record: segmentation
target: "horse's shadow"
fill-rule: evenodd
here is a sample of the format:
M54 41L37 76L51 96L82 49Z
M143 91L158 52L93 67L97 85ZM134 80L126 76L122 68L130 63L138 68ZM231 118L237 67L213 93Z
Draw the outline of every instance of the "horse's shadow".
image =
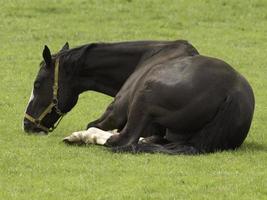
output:
M251 142L247 142L243 143L243 144L238 151L239 152L244 152L240 154L242 154L248 152L267 152L267 145L264 145L264 144L253 141ZM63 141L66 145L75 147L79 146L80 147L87 148L91 146L96 146L100 147L99 145L95 145L82 143L69 143L65 141Z
M267 152L267 145L261 144L263 143L258 143L254 141L252 142L246 142L241 146L240 150L242 151L246 151L261 152Z

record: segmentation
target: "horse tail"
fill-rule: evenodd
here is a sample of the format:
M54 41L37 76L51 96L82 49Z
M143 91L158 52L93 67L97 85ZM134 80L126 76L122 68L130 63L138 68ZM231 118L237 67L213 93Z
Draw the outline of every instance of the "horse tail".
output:
M242 144L246 137L249 131L253 115L254 109L254 96L249 86L246 93L238 91L232 92L225 100L220 106L213 120L209 123L200 131L190 139L189 143L193 146L198 149L202 152L210 153L211 152L227 150L233 150L237 148Z
M138 143L139 144L134 144L127 146L112 147L111 151L118 153L160 153L172 155L182 154L185 155L193 155L200 154L201 152L192 146L182 144L178 143L170 143L162 145L158 144L154 144Z

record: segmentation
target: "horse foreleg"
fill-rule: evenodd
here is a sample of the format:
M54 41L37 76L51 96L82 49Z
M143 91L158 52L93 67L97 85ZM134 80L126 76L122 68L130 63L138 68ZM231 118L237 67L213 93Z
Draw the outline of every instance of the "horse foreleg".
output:
M99 119L92 122L87 125L87 129L91 127L96 127L103 130L107 131L108 130L112 130L116 129L119 131L123 128L126 122L126 113L125 115L126 109L124 109L124 105L123 102L113 101L108 107L104 113Z
M100 129L93 127L92 127L85 131L80 131L72 133L71 135L64 138L63 141L68 144L93 144L104 145L109 138L114 135L118 135L119 134L116 130L110 131L104 131ZM143 143L147 143L143 141L145 139L142 137L140 137L139 142Z
M96 144L101 145L105 144L108 139L114 134L116 134L116 133L109 131L104 131L100 129L93 127L92 127L85 131L80 131L72 133L70 136L64 138L63 140L65 143L72 144Z
M105 120L110 114L112 110L113 105L113 101L107 108L105 112L104 112L100 118L88 123L87 126L86 130L87 129L88 129L92 127L98 127L98 124Z
M151 122L149 114L146 110L147 105L143 99L139 97L136 100L133 104L129 113L127 122L125 126L119 134L113 135L109 138L105 144L107 146L125 146L138 143L138 142L144 131L148 127L151 125L150 120Z
M161 144L161 145L169 143L169 141L163 137L159 135L151 135L153 136L142 138L140 138L138 143L141 144Z

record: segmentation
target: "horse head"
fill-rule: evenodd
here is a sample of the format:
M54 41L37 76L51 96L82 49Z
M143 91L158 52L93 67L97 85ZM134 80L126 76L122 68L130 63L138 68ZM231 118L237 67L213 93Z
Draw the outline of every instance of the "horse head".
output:
M34 82L32 93L28 104L25 112L25 116L23 120L23 127L26 132L41 133L46 133L51 132L55 128L55 124L60 121L64 114L71 110L77 102L78 96L74 94L74 89L72 86L72 81L71 77L68 72L68 70L63 67L64 63L64 52L70 48L67 42L60 51L56 55L51 55L49 48L45 45L43 52L43 60L40 64L40 68Z

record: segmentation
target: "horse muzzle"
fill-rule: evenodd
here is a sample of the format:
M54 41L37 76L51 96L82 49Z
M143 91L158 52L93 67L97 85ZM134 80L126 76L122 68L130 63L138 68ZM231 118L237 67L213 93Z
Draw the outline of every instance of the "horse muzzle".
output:
M41 128L37 125L33 123L26 118L24 118L23 123L23 130L27 133L34 133L42 135L46 134L45 135L49 134L48 133L48 132Z

